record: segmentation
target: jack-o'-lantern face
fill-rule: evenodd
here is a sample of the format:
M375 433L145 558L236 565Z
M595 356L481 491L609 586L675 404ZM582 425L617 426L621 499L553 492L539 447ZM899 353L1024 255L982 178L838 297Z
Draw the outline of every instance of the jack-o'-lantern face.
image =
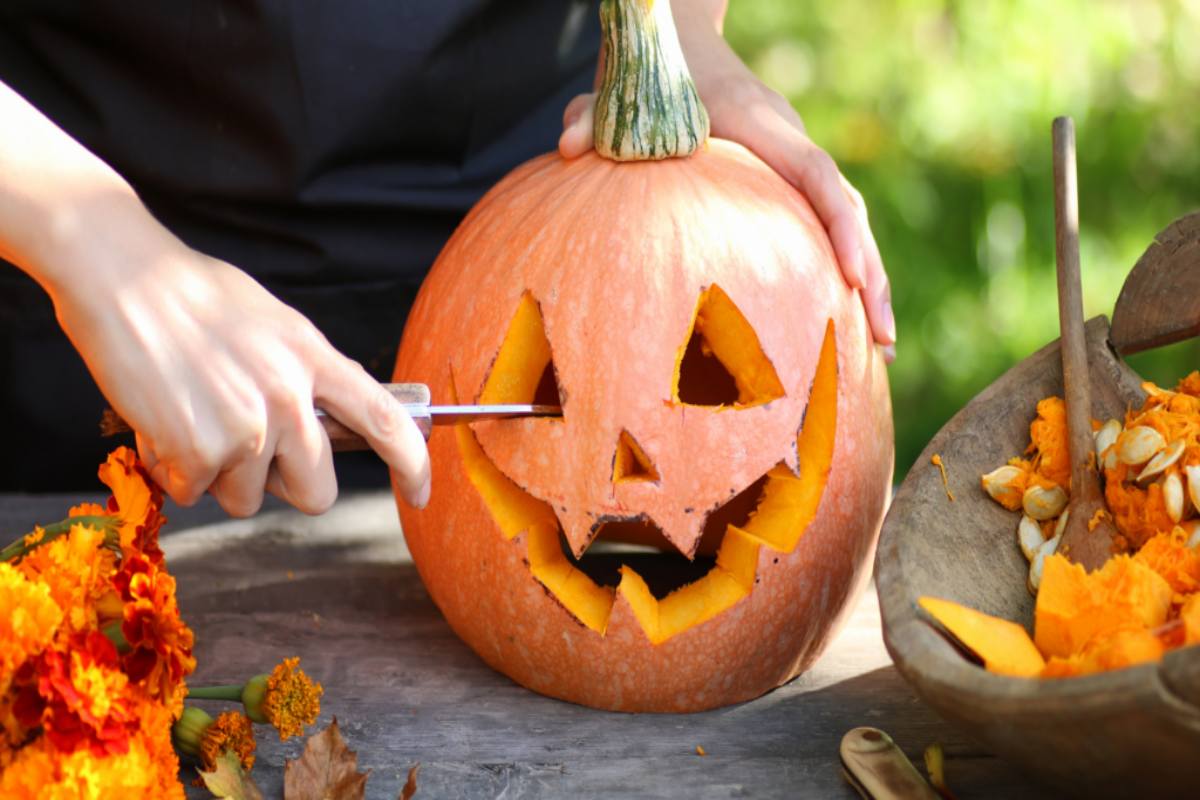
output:
M661 403L647 403L622 382L578 380L579 392L562 392L539 306L528 291L520 301L477 399L481 403L562 403L563 418L527 420L523 425L459 426L456 439L467 472L505 538L525 536L530 573L576 620L602 636L618 591L629 601L648 639L657 644L729 608L754 589L759 548L790 553L815 514L831 466L837 415L836 339L832 320L826 327L801 420L767 404L786 396L783 384L749 323L726 293L716 284L703 288L694 315L674 353L647 347L648 367L662 369ZM744 477L690 464L678 443L686 441L715 460L728 459L732 444L778 430L784 442L771 457L742 453ZM625 350L614 354L616 363L605 363L604 351L593 351L586 367L600 374L618 374L629 369ZM555 464L582 463L584 473L601 477L565 483ZM641 552L609 548L610 541L641 546ZM487 455L489 446L509 456L500 464ZM575 422L580 408L606 409ZM649 575L621 561L644 563ZM587 429L577 435L571 424ZM647 578L661 588L653 592Z
M514 172L479 203L443 251L414 306L397 362L396 379L428 382L438 402L561 402L563 417L484 422L436 431L430 441L434 489L429 506L419 513L400 506L405 534L422 578L453 628L490 664L537 691L591 705L628 710L693 710L754 697L799 672L820 652L848 601L864 581L891 481L891 419L882 357L872 348L860 302L843 282L822 229L802 197L740 147L715 140L685 162L618 165L595 156L537 159ZM600 222L587 198L645 194L645 169L653 170L653 201L639 202L637 214L607 213ZM703 219L681 227L680 207Z

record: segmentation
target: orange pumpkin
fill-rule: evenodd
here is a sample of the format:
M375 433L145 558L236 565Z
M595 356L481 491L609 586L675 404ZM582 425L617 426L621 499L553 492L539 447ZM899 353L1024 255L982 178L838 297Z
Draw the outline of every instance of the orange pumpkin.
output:
M434 489L423 512L399 504L405 536L425 585L453 628L488 663L534 691L600 708L686 712L750 699L795 676L816 658L866 579L890 488L893 454L889 393L882 355L874 348L859 299L844 283L823 228L803 197L744 147L699 136L694 154L685 156L694 131L707 132L707 117L676 113L699 108L675 41L667 2L608 0L602 6L608 66L597 114L597 152L568 162L552 153L521 166L490 191L470 213L439 256L413 307L396 365L396 379L426 381L438 402L562 402L563 417L479 423L436 430L430 441ZM632 52L656 52L667 105L630 115L620 84ZM680 123L669 136L663 123L640 132L619 120L651 119L654 112ZM638 37L666 37L638 50L627 43Z

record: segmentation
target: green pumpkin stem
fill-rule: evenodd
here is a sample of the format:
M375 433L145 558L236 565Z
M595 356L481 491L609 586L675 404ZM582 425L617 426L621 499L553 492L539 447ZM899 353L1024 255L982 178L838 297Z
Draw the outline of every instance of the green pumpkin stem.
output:
M600 10L605 63L604 73L595 103L594 134L595 148L600 155L617 161L650 160L688 156L704 145L709 133L709 119L691 78L677 36L669 0L602 0Z

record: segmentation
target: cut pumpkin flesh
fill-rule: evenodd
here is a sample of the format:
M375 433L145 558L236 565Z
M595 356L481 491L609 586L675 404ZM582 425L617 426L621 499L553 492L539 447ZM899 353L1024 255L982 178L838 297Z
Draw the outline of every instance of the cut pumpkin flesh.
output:
M1019 624L981 612L951 601L923 595L917 603L958 640L981 659L989 671L1019 677L1030 677L1040 674L1046 663L1026 630Z
M828 321L802 426L797 441L801 471L798 476L781 463L766 474L759 502L742 526L728 525L717 552L714 566L701 578L657 599L644 579L629 566L622 566L616 591L626 599L651 643L658 644L721 613L749 594L755 582L760 546L779 552L792 552L816 514L832 464L837 413L837 351L833 320ZM468 476L506 540L524 535L531 573L575 619L599 634L604 634L615 596L613 588L596 583L560 547L558 521L550 505L521 489L488 458L468 424L456 425L457 444ZM536 301L527 293L522 299L480 395L480 402L501 403L529 402L552 358ZM657 480L655 469L632 438L623 436L616 457L613 480ZM741 374L749 386L762 386L761 371L740 372L736 358L729 355L735 376ZM720 315L729 298L712 300ZM779 384L769 361L770 376Z

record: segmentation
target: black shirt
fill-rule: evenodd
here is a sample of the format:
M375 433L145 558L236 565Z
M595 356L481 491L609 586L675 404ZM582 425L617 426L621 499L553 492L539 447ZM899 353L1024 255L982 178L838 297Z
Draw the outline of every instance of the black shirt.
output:
M420 281L457 222L481 194L518 163L555 147L565 103L592 82L600 37L594 0L296 0L238 0L203 2L8 0L0 6L0 78L127 178L156 217L194 248L246 270L316 323L337 347L382 378L388 376L406 313ZM24 454L0 467L0 490L93 487L96 467L112 443L95 436L103 400L55 322L50 303L33 282L11 267L0 270L0 411L20 433Z

